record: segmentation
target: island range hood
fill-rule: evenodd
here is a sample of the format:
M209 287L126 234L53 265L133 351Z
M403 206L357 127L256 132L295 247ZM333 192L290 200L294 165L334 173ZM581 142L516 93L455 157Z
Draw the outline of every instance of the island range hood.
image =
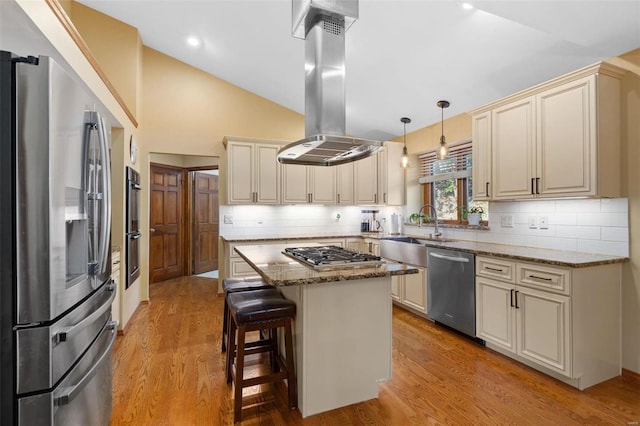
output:
M292 0L292 36L305 39L305 138L282 147L278 153L278 162L285 164L332 166L354 161L373 155L382 148L383 142L356 138L346 136L345 79L345 32L358 17L358 0Z

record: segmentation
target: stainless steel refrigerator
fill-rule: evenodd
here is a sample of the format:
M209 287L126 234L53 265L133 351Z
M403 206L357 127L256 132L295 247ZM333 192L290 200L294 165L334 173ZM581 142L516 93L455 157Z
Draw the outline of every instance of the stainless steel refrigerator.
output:
M49 57L22 57L2 51L0 55L0 386L0 416L3 425L108 425L111 415L112 393L112 349L116 336L116 325L111 316L111 306L117 291L111 281L110 242L111 208L108 132L105 119L95 110L97 103L82 85Z

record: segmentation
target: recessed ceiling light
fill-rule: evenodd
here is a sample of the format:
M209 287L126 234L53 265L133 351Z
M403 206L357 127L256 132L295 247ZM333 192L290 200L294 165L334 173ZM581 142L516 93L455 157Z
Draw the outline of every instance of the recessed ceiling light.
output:
M474 7L471 3L465 2L461 4L461 7L466 10L472 10Z
M186 39L188 45L193 47L197 47L200 45L200 41L197 37L191 36L192 37L188 37L187 40Z

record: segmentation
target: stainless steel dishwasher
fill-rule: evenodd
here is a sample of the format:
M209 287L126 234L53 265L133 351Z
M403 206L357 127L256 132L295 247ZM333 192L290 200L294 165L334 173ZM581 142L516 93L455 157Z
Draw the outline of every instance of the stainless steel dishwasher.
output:
M428 316L437 322L444 324L472 337L476 337L475 324L476 320L475 311L475 255L471 253L439 248L427 248L427 308Z

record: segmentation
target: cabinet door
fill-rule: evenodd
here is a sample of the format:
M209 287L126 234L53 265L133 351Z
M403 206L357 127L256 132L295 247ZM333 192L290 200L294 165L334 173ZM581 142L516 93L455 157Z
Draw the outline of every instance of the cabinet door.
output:
M342 205L353 205L355 200L354 193L354 163L347 163L337 166L336 167L336 203Z
M493 188L492 195L493 199L507 199L530 198L534 196L535 190L535 144L533 116L533 98L528 98L493 110L492 115L492 163L493 169L492 178Z
M346 249L353 252L357 252L356 253L365 251L363 247L363 241L359 239L355 240L347 240L346 243Z
M258 145L255 146L255 182L256 202L262 204L279 204L280 198L280 165L277 161L277 156L278 146L270 145Z
M374 155L354 162L355 195L357 205L368 205L377 204L377 184L378 180L377 175L378 166L377 165L377 156Z
M227 187L228 201L229 204L251 204L255 200L253 183L255 178L253 165L254 161L255 145L251 143L230 142L227 147L228 153Z
M392 276L391 279L391 299L400 302L401 298L401 291L403 284L404 279L403 276Z
M378 154L378 162L379 166L378 173L378 203L389 205L405 205L405 169L401 167L402 144L393 142L387 142L383 151Z
M426 277L426 268L418 268L419 272L418 274L412 274L404 275L404 289L403 289L401 302L406 305L414 309L427 314Z
M573 195L592 195L596 193L596 109L595 76L593 75L544 92L536 96L537 104L537 156L538 160L536 176L540 178L539 193L544 196Z
M284 204L305 203L305 204L310 202L308 187L308 167L303 165L292 165L288 164L282 166L282 180L283 186L282 197L282 201Z
M311 195L311 202L319 204L335 204L336 200L336 167L313 166L308 168L309 170L309 191Z
M499 346L511 352L516 352L515 321L515 311L513 305L514 289L514 285L484 278L478 277L476 280L476 335L486 341Z
M545 292L518 286L516 294L517 329L518 341L518 354L538 364L568 376L570 376L570 301L569 297Z
M491 111L472 117L472 148L473 152L472 183L472 196L474 200L490 200L491 182Z

